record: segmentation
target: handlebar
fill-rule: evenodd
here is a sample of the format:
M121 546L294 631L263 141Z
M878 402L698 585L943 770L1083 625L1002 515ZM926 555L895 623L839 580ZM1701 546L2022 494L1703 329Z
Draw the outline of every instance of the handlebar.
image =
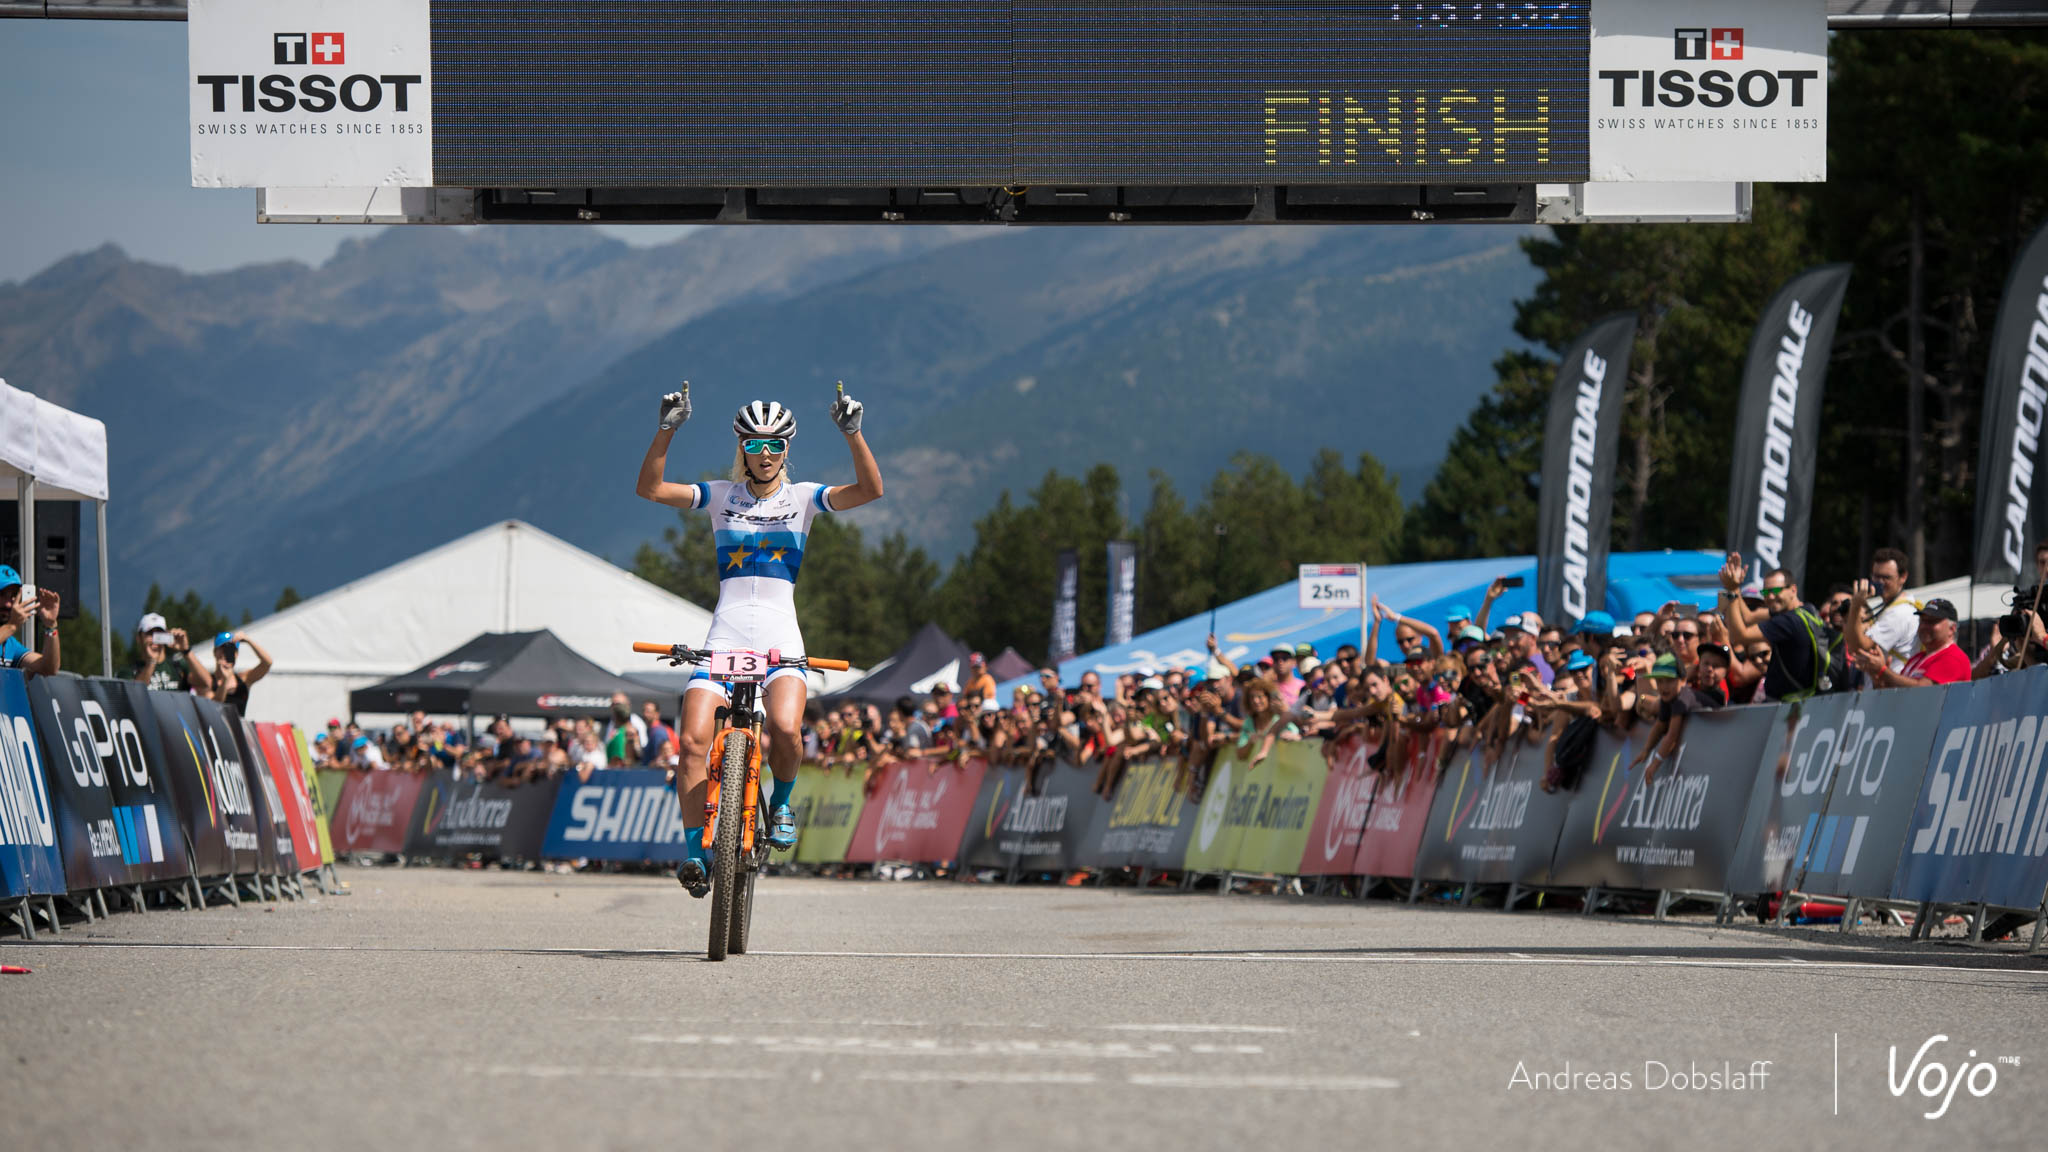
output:
M704 663L712 652L707 649L698 649L679 644L666 644L655 642L633 642L632 651L668 657L676 663ZM845 660L817 657L780 658L777 666L807 668L819 670L845 671L850 669L850 663Z

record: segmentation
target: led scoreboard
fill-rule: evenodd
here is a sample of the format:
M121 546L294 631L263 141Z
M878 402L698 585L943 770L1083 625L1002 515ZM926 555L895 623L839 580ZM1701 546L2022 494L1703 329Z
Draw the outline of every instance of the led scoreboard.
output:
M1588 179L1589 0L1438 3L1344 0L1082 2L1073 0L431 0L432 168L436 185L477 188L858 187L933 185L1005 187L1515 185Z

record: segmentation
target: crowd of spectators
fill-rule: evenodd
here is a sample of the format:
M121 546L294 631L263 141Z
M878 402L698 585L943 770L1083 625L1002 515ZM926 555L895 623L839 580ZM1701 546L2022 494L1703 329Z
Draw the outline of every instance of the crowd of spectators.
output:
M636 713L624 693L614 694L606 717L556 717L539 732L516 730L511 717L496 716L472 736L465 722L433 718L418 710L386 731L367 731L355 723L330 718L325 731L312 738L316 764L323 770L426 772L453 768L469 779L513 787L567 775L586 781L598 770L633 767L673 769L678 761L678 743L673 726L650 700Z

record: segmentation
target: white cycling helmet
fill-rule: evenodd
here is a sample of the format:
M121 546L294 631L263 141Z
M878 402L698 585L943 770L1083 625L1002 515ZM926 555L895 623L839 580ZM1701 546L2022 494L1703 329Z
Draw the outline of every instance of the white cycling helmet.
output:
M797 428L793 412L776 402L757 400L742 407L735 418L733 426L735 434L743 438L754 437L788 438L792 436Z

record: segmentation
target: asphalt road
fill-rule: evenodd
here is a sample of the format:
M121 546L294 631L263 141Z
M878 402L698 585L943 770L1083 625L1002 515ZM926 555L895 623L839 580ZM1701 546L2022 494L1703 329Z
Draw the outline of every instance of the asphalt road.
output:
M786 1149L1448 1148L2015 1148L2035 1143L2048 1106L2048 960L1960 946L1678 923L1279 897L916 882L763 880L754 954L715 965L702 961L706 905L653 877L343 868L353 893L295 904L121 916L37 942L0 941L0 962L35 969L0 979L0 1149L731 1148L745 1141ZM1938 1119L1920 1088L1984 1063ZM1744 1086L1689 1086L1693 1071L1742 1073ZM1893 1045L1907 1090L1891 1093L1887 1065Z

